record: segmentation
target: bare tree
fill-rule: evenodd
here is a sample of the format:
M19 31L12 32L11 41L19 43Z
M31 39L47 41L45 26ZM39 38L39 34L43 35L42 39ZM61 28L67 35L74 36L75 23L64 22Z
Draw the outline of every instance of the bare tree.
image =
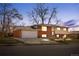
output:
M46 19L46 17L48 13L48 8L44 5L46 4L38 4L37 3L36 8L33 9L31 13L31 16L33 20L36 24L39 24L41 21L41 24L44 24L44 22Z
M48 20L48 24L52 23L51 22L52 17L54 20L55 18L56 24L58 20L57 19L57 13L56 8L53 8L53 9L50 16Z
M50 24L51 23L52 18L56 18L56 21L57 21L57 15L56 14L57 14L56 8L53 8L51 11L49 10L49 8L46 6L46 4L41 3L36 5L36 8L35 8L32 10L30 15L31 15L33 21L37 24L41 23L41 24L45 24L45 21L48 20L48 23L47 24ZM50 12L49 11L50 11Z
M5 4L0 4L1 9L0 10L0 16L2 17L1 22L1 24L2 28L1 28L3 33L9 33L10 31L10 27L12 23L13 20L14 22L14 18L19 18L17 19L22 20L22 15L18 13L20 12L17 11L17 9L10 8L11 4L7 4L3 3Z

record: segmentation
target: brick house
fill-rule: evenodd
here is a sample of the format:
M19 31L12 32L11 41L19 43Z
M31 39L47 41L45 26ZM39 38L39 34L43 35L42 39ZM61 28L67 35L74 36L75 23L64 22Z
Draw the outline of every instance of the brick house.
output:
M46 25L48 24L42 25L41 24L39 25L30 26L24 27L18 27L20 28L16 27L17 28L19 29L16 29L13 33L14 38L15 37L24 38L67 38L70 32L68 31L68 27L61 26L53 25Z
M41 38L39 37L44 38L46 37L47 38L55 38L53 37L58 38L67 38L70 32L68 31L68 27L61 26L51 25L42 25L38 26L39 31L38 29L38 37Z

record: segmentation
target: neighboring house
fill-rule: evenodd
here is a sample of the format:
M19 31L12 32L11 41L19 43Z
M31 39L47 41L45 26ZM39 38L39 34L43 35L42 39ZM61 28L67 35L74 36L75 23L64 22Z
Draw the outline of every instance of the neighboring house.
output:
M69 28L70 32L70 37L74 39L79 39L79 26L74 26Z
M68 27L61 26L51 25L46 25L48 24L43 25L39 24L41 25L37 25L31 26L21 27L17 26L16 28L17 29L13 31L13 35L14 37L25 38L67 38L70 32L68 31Z

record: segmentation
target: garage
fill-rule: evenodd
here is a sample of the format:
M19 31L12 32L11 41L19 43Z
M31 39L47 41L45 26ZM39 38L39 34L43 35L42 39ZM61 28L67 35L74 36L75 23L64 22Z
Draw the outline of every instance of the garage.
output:
M35 30L36 31L32 30L33 31L28 30L30 31L20 31L22 32L22 36L21 34L22 38L37 38L37 31Z

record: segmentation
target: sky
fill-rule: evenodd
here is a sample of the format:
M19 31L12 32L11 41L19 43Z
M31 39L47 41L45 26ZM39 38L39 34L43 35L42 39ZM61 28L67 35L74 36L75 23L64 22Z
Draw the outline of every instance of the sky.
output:
M53 8L57 8L57 18L62 20L64 22L69 21L67 20L79 20L79 4L77 3L49 3L45 5L50 8L50 10ZM28 13L31 12L32 9L35 8L36 4L34 3L15 3L17 4L13 4L13 7L17 9L18 9L18 10L23 16L23 20L18 22L19 23L25 23L23 24L27 26L32 24L31 20L32 19L28 17ZM76 25L77 24L79 24L79 21L77 21Z

